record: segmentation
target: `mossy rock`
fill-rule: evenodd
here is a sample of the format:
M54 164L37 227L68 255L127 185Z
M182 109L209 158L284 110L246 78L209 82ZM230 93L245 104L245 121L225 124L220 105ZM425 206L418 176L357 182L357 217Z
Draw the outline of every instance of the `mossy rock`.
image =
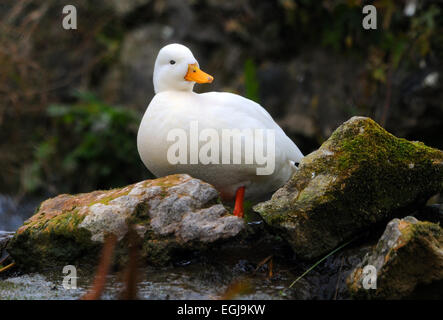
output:
M400 215L406 215L425 203L432 195L443 191L443 152L426 146L420 142L413 142L393 136L371 119L364 117L353 117L338 128L320 148L303 158L297 171L284 187L278 190L269 201L257 205L253 208L260 214L267 224L286 239L300 258L313 259L325 255L340 244L351 239L376 223L389 220Z
M177 251L188 251L203 250L220 241L235 237L243 230L245 225L243 220L230 214L219 202L219 194L211 185L187 175L173 175L162 178L143 181L123 188L73 195L63 194L43 202L35 214L20 227L8 244L7 249L20 268L26 270L36 270L48 267L70 264L96 263L97 258L107 234L114 234L118 240L116 255L116 261L124 261L127 251L129 230L133 227L141 241L141 258L146 264L163 265L169 262Z
M365 256L363 260L351 273L347 279L347 285L352 297L356 299L397 299L410 297L418 285L424 285L443 280L443 230L438 224L419 221L411 216L403 219L394 219L388 224L384 233L373 250ZM368 281L371 276L371 272L376 276L373 289ZM373 266L373 270L365 270L365 266Z

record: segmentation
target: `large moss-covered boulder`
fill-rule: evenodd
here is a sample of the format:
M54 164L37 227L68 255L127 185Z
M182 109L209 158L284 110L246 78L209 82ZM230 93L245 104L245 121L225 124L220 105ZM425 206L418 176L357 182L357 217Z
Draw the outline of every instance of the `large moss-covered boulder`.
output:
M428 284L434 281L443 280L443 230L438 224L419 221L413 217L407 217L403 219L395 219L390 222L376 246L351 273L346 281L351 295L355 298L396 299L410 296L418 284ZM372 272L367 266L373 267ZM371 276L374 282L370 283Z
M20 267L27 269L95 260L107 234L111 233L117 236L120 244L127 242L129 225L133 227L143 241L142 256L148 264L163 264L169 261L175 252L208 248L211 243L236 236L244 227L243 220L230 214L219 201L219 193L210 185L187 175L173 175L158 179L143 181L123 188L73 195L63 194L43 202L35 215L28 219L9 242L7 249Z
M273 195L271 200L257 205L254 209L261 215L267 224L286 239L300 258L311 259L324 255L341 243L353 238L368 227L380 221L386 221L400 214L406 214L425 203L429 197L443 190L443 152L426 146L422 143L409 141L393 136L371 119L364 117L353 117L339 127L319 149L302 159L299 169L287 183Z

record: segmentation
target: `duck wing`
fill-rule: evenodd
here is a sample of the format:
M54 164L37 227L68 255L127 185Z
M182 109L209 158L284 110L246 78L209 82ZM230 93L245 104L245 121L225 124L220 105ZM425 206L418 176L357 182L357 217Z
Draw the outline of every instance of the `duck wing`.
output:
M198 95L205 100L204 105L211 109L211 113L214 118L213 120L220 126L221 122L224 122L225 128L233 128L244 129L251 128L270 129L274 130L276 146L276 159L286 160L292 162L292 165L299 162L304 156L294 142L289 138L272 117L261 105L251 100L235 94L223 92L210 92ZM206 120L211 121L211 119Z

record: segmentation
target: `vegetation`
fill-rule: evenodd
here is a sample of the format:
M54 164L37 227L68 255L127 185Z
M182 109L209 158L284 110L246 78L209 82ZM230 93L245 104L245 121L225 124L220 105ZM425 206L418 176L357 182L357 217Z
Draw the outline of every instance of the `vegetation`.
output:
M352 102L340 101L348 112L344 120L356 114L369 116L385 127L389 122L390 110L396 107L405 89L397 84L396 75L408 75L408 81L421 71L421 64L439 66L443 56L443 16L437 1L418 2L414 13L406 16L404 2L387 0L371 1L377 7L378 29L369 31L362 28L362 7L370 2L362 0L309 0L247 1L243 4L227 5L217 1L187 1L182 5L190 8L192 23L179 32L173 23L182 10L169 10L168 0L140 1L138 6L124 13L110 2L82 0L76 2L78 13L83 12L80 24L89 26L70 33L60 27L60 3L54 0L43 1L3 1L0 16L0 163L3 169L0 173L0 193L48 192L53 193L86 191L96 188L112 188L148 177L137 156L134 142L138 117L146 106L133 101L135 95L146 96L147 102L152 94L144 79L128 89L122 85L135 77L129 73L115 79L116 85L107 91L104 84L122 64L130 70L136 66L128 65L121 57L125 42L132 31L156 25L172 26L174 36L161 41L180 41L197 48L204 63L217 71L217 89L236 92L256 101L265 102L263 98L273 90L262 84L263 66L276 64L286 69L303 52L316 48L355 60L366 67L360 78L364 94L372 99ZM440 126L438 110L432 110L425 120L433 120L432 128L419 129L407 139L423 140L429 145L441 148L441 142L433 131ZM297 137L303 144L303 139L310 141L308 150L314 150L327 136L328 128L315 128L315 137ZM273 98L273 103L277 109L287 100L292 101L293 87ZM316 126L320 126L318 119L324 110L320 107L299 111L312 118ZM82 89L95 93L95 99L90 95L72 96L72 91ZM154 33L147 39L154 49L159 45ZM289 110L279 110L270 113L279 117ZM426 101L437 101L438 97L428 96ZM200 31L200 25L208 26L205 32ZM408 82L408 92L416 88ZM319 99L313 92L312 104ZM309 85L315 84L315 79L308 79ZM358 84L350 83L350 91ZM135 47L134 51L148 49Z
M130 110L107 105L89 93L78 94L79 101L72 105L52 105L47 109L48 115L52 122L52 131L37 144L34 154L34 161L26 168L23 180L25 190L31 192L48 187L52 190L73 191L85 191L97 188L106 189L124 185L129 181L135 181L144 175L148 178L148 173L139 159L136 144L136 138L139 120L136 114Z

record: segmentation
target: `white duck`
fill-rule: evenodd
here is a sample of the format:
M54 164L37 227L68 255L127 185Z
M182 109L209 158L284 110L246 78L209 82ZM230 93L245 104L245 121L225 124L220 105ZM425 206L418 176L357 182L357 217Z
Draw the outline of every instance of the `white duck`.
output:
M138 151L145 166L158 177L178 173L185 173L214 185L220 192L223 200L233 200L235 195L234 215L243 217L243 197L257 199L274 191L280 187L291 177L303 155L299 149L276 123L265 109L255 102L235 94L223 92L212 92L200 94L193 92L194 83L211 83L214 78L199 69L199 65L189 48L179 44L170 44L161 49L156 59L153 77L155 95L148 107L140 124L137 140ZM221 160L209 162L198 159L195 164L195 156L201 153L201 147L209 141L208 137L202 141L197 141L198 149L192 146L193 142L189 140L185 144L185 161L171 161L168 151L175 142L167 136L175 129L181 129L192 136L192 123L198 123L198 133L201 134L203 129L215 129L216 133L221 133L225 129L250 129L273 130L275 139L274 171L267 175L257 175L257 168L264 167L263 161L259 162L254 158L253 163L245 161L247 155L253 155L252 150L245 147L245 140L255 143L259 136L250 135L251 140L247 140L246 136L240 137L243 145L240 151L233 149L232 158L240 152L241 164L227 164ZM223 155L223 142L212 144L215 149L206 152L220 160ZM272 141L268 138L263 141L265 152L272 152L272 148L265 141ZM194 153L194 162L190 160Z

